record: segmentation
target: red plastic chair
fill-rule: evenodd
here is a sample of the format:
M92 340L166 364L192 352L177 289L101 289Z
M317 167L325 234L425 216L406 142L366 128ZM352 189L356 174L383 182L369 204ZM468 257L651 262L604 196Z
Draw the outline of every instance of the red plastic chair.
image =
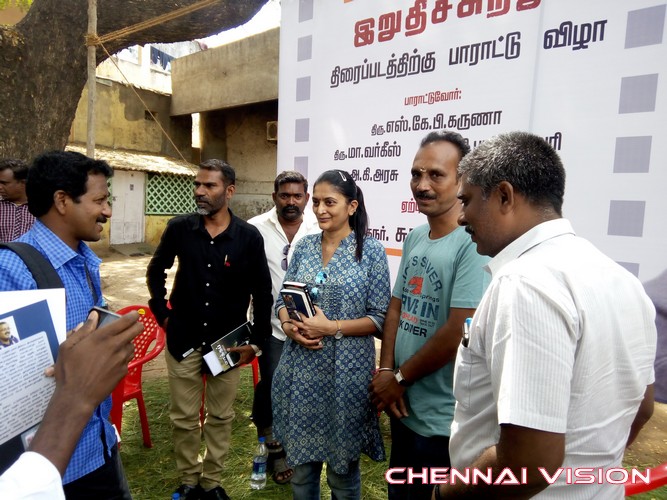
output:
M627 482L625 486L625 495L630 496L650 491L658 488L667 484L667 462L650 469L650 480L649 484Z
M134 357L128 365L128 373L116 387L112 393L112 408L110 417L119 434L121 434L123 403L136 398L140 417L144 447L152 447L149 427L142 390L142 371L144 364L153 359L164 349L166 341L164 331L158 324L152 312L148 306L138 305L131 305L116 312L122 315L134 310L139 312L139 320L144 324L144 331L133 340L135 347Z

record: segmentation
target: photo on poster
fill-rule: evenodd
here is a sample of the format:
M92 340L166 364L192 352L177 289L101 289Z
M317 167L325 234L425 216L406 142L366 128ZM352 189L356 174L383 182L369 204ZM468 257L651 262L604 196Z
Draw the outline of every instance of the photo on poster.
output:
M17 330L15 322L13 316L7 316L7 317L0 319L0 349L3 348L8 347L17 343L20 341L20 336Z
M12 344L0 349L0 363L6 376L0 388L0 414L4 416L0 423L0 473L7 469L20 454L27 450L43 417L55 387L55 379L44 374L46 368L54 364L58 352L59 340L65 337L64 311L65 307L64 289L57 290L35 290L19 292L0 292L0 340Z

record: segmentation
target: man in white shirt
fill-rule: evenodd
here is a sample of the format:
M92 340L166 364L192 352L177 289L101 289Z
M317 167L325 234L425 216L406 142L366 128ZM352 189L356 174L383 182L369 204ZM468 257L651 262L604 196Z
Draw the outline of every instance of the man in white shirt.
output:
M295 171L283 171L275 179L272 197L275 205L271 210L252 218L248 222L257 227L263 237L266 256L271 275L274 304L279 295L287 268L297 242L304 236L320 230L313 212L303 213L309 198L308 183L303 175ZM272 319L272 336L267 343L259 360L261 379L255 390L253 405L253 418L259 437L265 437L269 451L269 466L273 472L273 479L281 485L291 481L292 470L286 464L284 451L280 443L274 440L272 432L272 422L271 389L273 374L279 361L286 338L278 318L274 315Z
M452 469L493 470L493 479L506 479L506 485L488 485L486 481L447 483L435 488L434 498L489 498L494 497L568 499L623 499L623 484L610 484L606 472L622 466L623 452L653 412L653 362L656 347L655 310L637 278L578 236L561 214L566 174L557 153L541 137L516 131L487 140L460 162L462 212L459 221L477 244L477 252L493 257L487 267L493 278L472 320L468 338L464 338L458 352L454 389L457 401L450 443ZM577 484L581 473L593 474L592 484ZM509 470L519 483L510 485ZM612 482L624 474L616 472Z
M127 373L127 365L134 355L134 348L132 341L143 329L136 312L132 312L96 330L97 313L93 311L83 326L69 336L60 347L55 367L56 388L39 428L30 445L30 450L22 454L12 466L0 476L0 498L16 500L26 499L35 500L57 500L65 498L62 483L62 478L83 429L89 421L94 409L100 404Z

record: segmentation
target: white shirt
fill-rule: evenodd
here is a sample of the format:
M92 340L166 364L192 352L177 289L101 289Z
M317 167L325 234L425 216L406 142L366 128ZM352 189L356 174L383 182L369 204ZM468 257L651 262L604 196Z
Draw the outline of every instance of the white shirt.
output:
M493 279L472 321L469 347L460 346L455 370L454 391L457 402L450 443L452 468L469 467L482 451L498 442L501 424L506 423L565 435L565 458L562 468L590 467L603 468L620 467L629 432L647 385L653 383L653 362L656 344L655 309L636 278L585 240L576 236L568 220L560 219L540 224L510 244L487 265ZM558 481L534 498L623 499L624 487L607 484L566 485L564 471Z
M62 479L56 467L47 459L39 453L31 452L24 452L15 463L0 476L0 498L4 499L21 500L64 500L65 498L62 486Z
M249 219L248 223L254 225L260 232L264 240L265 251L272 281L274 304L278 298L286 272L282 269L281 264L284 257L283 250L286 245L290 245L287 257L288 264L293 254L295 245L303 236L319 232L319 227L316 219L311 210L304 211L302 223L290 244L282 227L279 222L275 205L271 210ZM273 336L280 340L284 341L286 336L280 324L280 320L274 315L271 322Z

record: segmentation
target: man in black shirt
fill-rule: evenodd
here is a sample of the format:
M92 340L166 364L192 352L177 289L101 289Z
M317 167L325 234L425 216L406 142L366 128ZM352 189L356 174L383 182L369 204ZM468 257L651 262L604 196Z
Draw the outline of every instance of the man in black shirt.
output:
M149 305L167 334L167 362L171 399L170 418L172 422L176 460L182 483L177 491L182 499L228 499L220 483L222 466L230 445L232 423L234 416L232 407L239 381L239 369L206 378L206 401L207 417L203 429L206 451L202 464L198 458L200 445L199 413L204 387L202 375L208 371L202 357L211 350L210 344L245 322L249 304L252 299L254 320L250 345L234 349L241 355L240 365L251 362L271 334L272 286L262 238L257 229L232 214L227 204L235 192L235 171L222 160L208 160L201 163L194 184L197 213L175 217L168 224L147 270L147 282L151 297ZM166 297L166 270L172 267L176 256L179 262L168 308Z

